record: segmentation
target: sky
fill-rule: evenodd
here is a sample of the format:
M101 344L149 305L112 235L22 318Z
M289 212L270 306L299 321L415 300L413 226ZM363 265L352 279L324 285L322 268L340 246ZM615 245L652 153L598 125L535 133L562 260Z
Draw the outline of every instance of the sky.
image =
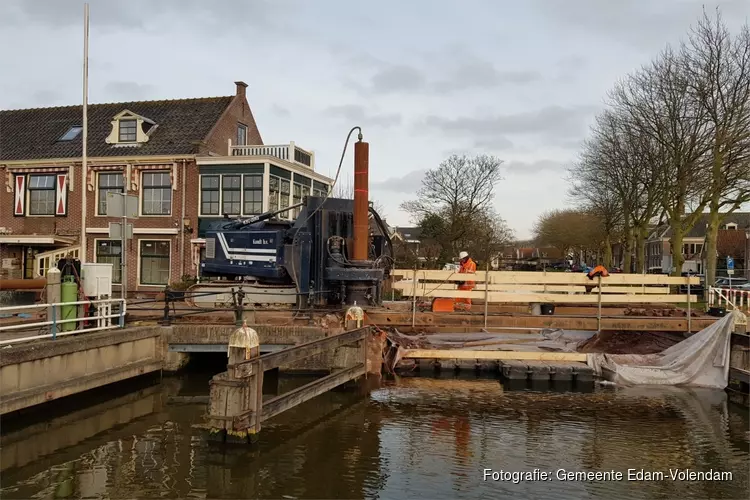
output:
M603 108L607 92L618 79L646 63L668 43L679 43L705 8L712 10L718 6L731 30L750 18L750 0L426 0L359 2L332 0L90 0L89 103L233 95L237 79L248 83L248 99L265 144L293 142L316 153L316 171L333 178L348 130L358 124L370 146L370 198L378 201L389 224L401 226L412 223L399 203L416 197L425 173L452 154L492 154L502 160L503 180L496 185L495 207L520 239L530 238L534 221L547 210L568 206L566 170L576 158L594 116ZM72 0L1 0L0 11L0 110L78 104L82 101L83 2ZM353 151L351 144L341 173L345 183L352 178Z

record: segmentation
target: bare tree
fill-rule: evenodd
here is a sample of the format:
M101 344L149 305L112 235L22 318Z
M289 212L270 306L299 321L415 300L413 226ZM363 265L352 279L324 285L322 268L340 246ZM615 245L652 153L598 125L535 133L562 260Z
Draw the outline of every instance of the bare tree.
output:
M705 157L710 148L710 132L705 119L706 113L691 96L689 80L680 59L671 49L667 48L648 66L629 77L614 89L612 99L616 110L625 114L638 132L654 141L663 157L655 174L661 188L660 205L667 214L672 231L671 244L673 259L673 272L679 276L684 261L682 246L684 236L695 224L709 201L705 194Z
M478 228L477 221L481 220L497 222L491 210L495 185L501 180L500 169L502 161L493 156L481 155L473 157L452 155L436 168L427 172L419 191L417 200L407 201L402 204L402 209L411 214L414 221L420 224L424 221L434 221L437 216L445 222L440 226L439 234L432 235L441 242L448 252L454 255L474 237Z
M705 12L681 47L682 62L685 68L689 89L710 131L710 148L708 155L706 194L709 212L706 239L707 266L705 271L708 284L715 281L718 230L724 218L750 200L750 30L746 22L738 35L733 37L722 20L719 10L713 19Z

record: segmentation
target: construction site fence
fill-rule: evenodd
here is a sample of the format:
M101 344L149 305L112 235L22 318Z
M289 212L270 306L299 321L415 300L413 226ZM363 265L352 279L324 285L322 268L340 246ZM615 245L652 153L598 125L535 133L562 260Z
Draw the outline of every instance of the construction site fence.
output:
M708 307L722 307L739 310L747 314L750 313L750 290L741 289L710 287L708 298Z
M0 333L34 330L41 332L36 335L0 340L0 345L6 345L37 340L54 339L65 336L123 328L125 327L126 303L121 297L113 299L103 299L15 306L0 307L0 315L14 315L32 312L41 312L46 319L39 321L30 321L0 326ZM74 307L75 317L67 318L63 316L63 307Z
M612 274L608 276L590 278L583 273L478 271L469 275L452 271L409 270L393 270L394 282L391 286L405 297L440 298L460 298L477 299L498 303L538 303L617 304L638 303L657 304L698 302L692 287L700 288L700 277L676 277L661 275ZM461 282L473 282L473 287L469 289L460 287Z

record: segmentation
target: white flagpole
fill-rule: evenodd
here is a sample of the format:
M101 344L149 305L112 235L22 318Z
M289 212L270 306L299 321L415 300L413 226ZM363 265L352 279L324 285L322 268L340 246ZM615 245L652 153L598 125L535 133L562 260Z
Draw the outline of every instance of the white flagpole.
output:
M82 164L81 187L82 191L81 196L82 205L81 226L81 243L80 260L82 264L87 261L86 227L87 205L87 149L88 127L87 113L88 99L88 53L89 31L89 5L87 2L84 6L84 48L83 71L83 104L82 108L83 112L82 121Z

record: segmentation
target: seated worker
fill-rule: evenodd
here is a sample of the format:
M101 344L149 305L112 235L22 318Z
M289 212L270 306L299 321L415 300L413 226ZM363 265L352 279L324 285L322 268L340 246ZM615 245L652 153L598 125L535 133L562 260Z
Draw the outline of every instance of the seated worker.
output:
M460 264L459 273L469 273L473 274L476 273L476 265L469 255L467 251L461 251L459 254ZM454 303L456 309L467 310L471 309L472 302L470 298L455 298ZM475 288L475 281L466 281L464 282L459 282L458 290L471 290Z

